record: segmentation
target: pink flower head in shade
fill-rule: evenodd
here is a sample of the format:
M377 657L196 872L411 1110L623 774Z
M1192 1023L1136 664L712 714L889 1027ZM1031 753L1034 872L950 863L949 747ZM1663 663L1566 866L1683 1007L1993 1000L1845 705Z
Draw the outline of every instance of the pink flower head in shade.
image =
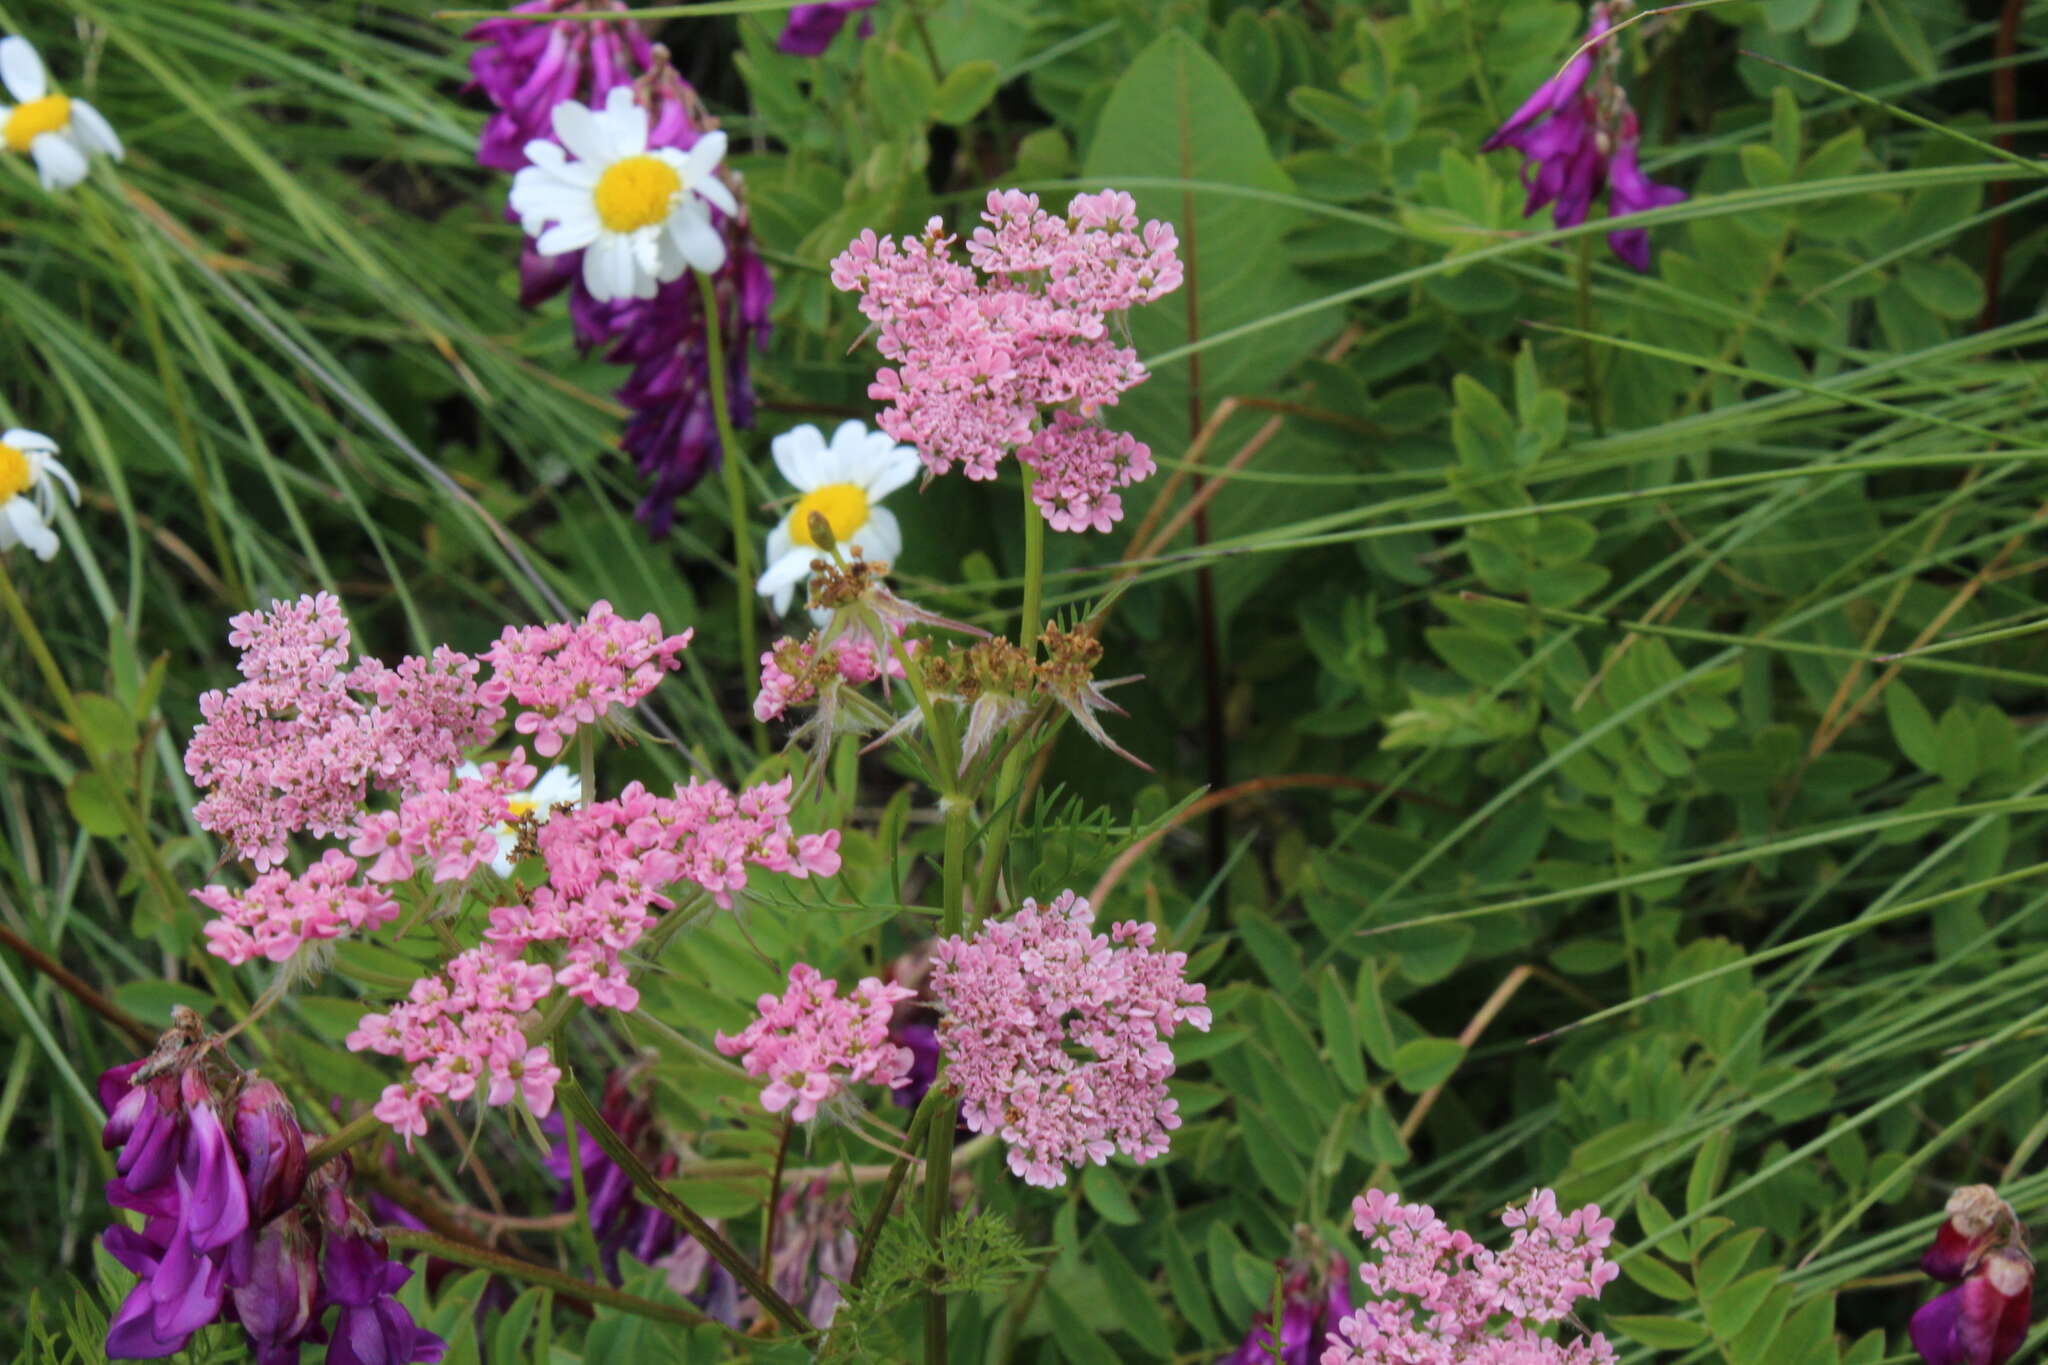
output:
M1130 437L1088 433L1099 411L1147 376L1134 351L1111 338L1110 319L1177 289L1183 275L1172 226L1155 221L1140 226L1131 195L1109 190L1074 197L1064 218L1043 211L1035 194L993 191L968 248L971 267L955 260L953 238L934 217L921 237L900 242L865 231L831 264L834 286L861 294L860 309L878 331L878 348L892 365L879 370L868 395L890 404L878 421L887 434L915 446L932 475L961 466L969 479L993 479L1003 456L1013 452L1055 485L1037 495L1041 510L1055 530L1107 529L1122 512L1113 489L1146 476L1152 466L1148 450Z
M291 834L338 835L354 827L370 786L405 793L442 782L465 748L487 741L502 719L505 688L499 680L479 681L477 660L445 646L426 658L406 657L395 669L369 658L349 669L351 632L336 599L324 593L232 617L229 641L242 650L243 683L200 697L202 720L185 753L186 771L208 793L194 812L201 824L262 870L283 862Z
M1619 217L1684 201L1685 191L1649 182L1638 165L1639 122L1619 82L1619 44L1612 36L1615 0L1603 0L1592 7L1587 49L1572 58L1561 72L1542 83L1482 145L1482 152L1509 146L1524 153L1525 218L1553 205L1553 221L1560 228L1584 222L1600 193L1607 192L1611 214ZM1651 263L1647 229L1633 228L1609 233L1610 250L1631 267L1645 273Z
M348 931L372 931L398 917L398 906L379 886L355 884L358 861L331 847L305 872L295 877L278 868L259 875L246 893L213 884L191 894L218 917L204 925L208 951L236 966L260 957L275 963L287 962L304 944L336 938Z
M1185 979L1185 954L1154 950L1155 926L1140 922L1118 922L1107 936L1092 932L1094 915L1087 901L1068 890L1044 908L1028 898L1012 920L987 922L971 940L947 937L933 947L930 986L942 1011L941 1045L951 1081L962 1092L962 1119L972 1131L1000 1133L1009 1145L1009 1167L1029 1184L1047 1187L1065 1184L1067 1165L1102 1164L1117 1149L1142 1162L1167 1150L1167 1133L1181 1122L1165 1085L1175 1067L1168 1041L1181 1023L1205 1031L1211 1025L1203 987Z
M694 631L666 637L652 613L633 621L617 615L606 601L597 602L582 622L508 628L484 655L522 710L513 723L518 733L534 736L534 750L543 757L556 756L579 728L596 723L614 708L636 706L668 670L676 669Z
M831 1098L857 1083L875 1083L892 1089L908 1084L914 1058L910 1049L892 1044L888 1031L896 1003L916 996L910 989L865 977L845 998L838 995L838 983L801 962L790 969L788 990L781 997L764 993L757 1002L759 1016L737 1035L716 1034L716 1047L724 1055L741 1058L748 1074L770 1078L761 1096L763 1108L773 1114L788 1109L795 1122L808 1122Z
M1338 1322L1320 1359L1321 1365L1378 1365L1390 1361L1426 1361L1433 1365L1606 1365L1616 1359L1611 1344L1597 1332L1565 1342L1540 1334L1545 1325L1565 1319L1579 1299L1596 1298L1619 1271L1605 1256L1615 1224L1592 1205L1561 1215L1552 1192L1541 1188L1501 1217L1513 1233L1508 1247L1496 1253L1444 1223L1428 1205L1404 1204L1398 1196L1374 1189L1353 1201L1353 1222L1375 1256L1362 1264L1358 1276L1373 1298Z

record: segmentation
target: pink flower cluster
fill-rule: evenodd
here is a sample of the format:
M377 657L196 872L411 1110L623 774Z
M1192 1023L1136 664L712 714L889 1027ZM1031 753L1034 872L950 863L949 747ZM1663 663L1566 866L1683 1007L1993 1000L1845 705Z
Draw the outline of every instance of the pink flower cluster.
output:
M1083 435L1101 409L1147 376L1134 351L1110 339L1108 318L1177 289L1182 276L1174 230L1155 220L1139 225L1131 195L1109 190L1073 198L1064 218L1043 211L1035 194L993 191L968 248L972 268L954 259L955 238L934 217L922 237L901 242L865 230L831 265L834 286L861 294L860 310L877 328L879 349L894 365L880 369L868 395L890 404L878 421L892 437L916 445L929 471L940 475L960 464L970 479L992 479L1004 454L1014 451L1057 484L1038 497L1042 510L1056 530L1104 529L1122 514L1114 489L1150 472L1149 451L1128 437L1106 442Z
M1122 515L1122 502L1116 489L1141 481L1156 470L1148 447L1127 433L1105 428L1062 409L1054 414L1054 423L1038 431L1017 453L1018 458L1037 472L1031 495L1051 528L1060 531L1109 531Z
M434 882L463 881L493 860L498 850L495 829L511 817L509 799L534 785L537 769L524 762L523 750L515 749L507 761L483 765L479 778L457 778L453 787L415 792L403 799L397 809L363 813L354 827L349 852L374 860L366 875L371 881L388 883L412 877L416 861L429 864Z
M1204 1031L1211 1025L1203 986L1185 980L1185 954L1153 950L1155 925L1118 922L1108 936L1092 933L1094 915L1087 901L1068 890L1043 909L1030 899L1009 922L990 921L970 940L952 937L935 944L930 985L942 1009L941 1042L951 1080L963 1093L962 1119L975 1132L997 1132L1009 1143L1008 1165L1029 1184L1051 1187L1066 1183L1065 1165L1101 1164L1118 1149L1141 1162L1166 1151L1168 1131L1179 1126L1176 1102L1166 1093L1175 1062L1167 1041L1182 1023Z
M514 720L517 732L534 736L534 750L543 757L556 756L579 727L596 723L610 708L635 706L659 681L664 672L680 667L680 655L692 639L693 630L664 638L657 618L650 613L635 621L618 616L605 601L597 602L581 624L556 623L507 629L483 656L497 669L494 682L502 683L524 711Z
M853 1084L867 1082L896 1089L909 1083L914 1057L911 1049L890 1042L890 1024L897 1003L915 998L915 990L865 977L847 997L839 997L837 980L825 978L812 966L800 963L790 968L788 991L781 997L764 993L757 1001L759 1016L736 1036L719 1032L714 1039L720 1053L741 1058L749 1075L770 1077L761 1097L764 1109L773 1114L789 1109L795 1122L808 1122L822 1105Z
M399 908L380 888L355 885L357 861L330 847L320 860L296 878L280 868L260 874L247 892L239 893L215 884L192 894L218 917L204 925L208 951L236 966L258 957L282 964L307 943L334 939L346 930L371 931L396 918Z
M521 1018L551 991L556 976L548 966L505 956L485 946L456 955L442 973L415 981L408 999L384 1013L366 1013L345 1042L352 1051L369 1050L414 1064L409 1080L387 1087L373 1113L409 1140L426 1132L426 1111L441 1101L460 1102L482 1092L485 1104L499 1106L521 1097L535 1117L546 1117L560 1073L546 1046L529 1046Z
M790 708L803 705L816 697L820 681L816 670L805 666L816 660L816 643L783 637L760 656L760 688L754 702L754 717L763 722L781 718ZM902 661L894 655L878 661L874 640L863 636L848 635L837 638L825 647L832 656L833 667L841 681L858 686L886 677L899 680L906 676Z
M195 811L199 822L264 871L285 860L287 836L301 830L325 837L353 826L370 784L403 792L441 783L465 747L486 742L502 719L506 687L497 680L479 683L477 660L443 647L428 658L407 658L394 670L373 659L349 668L351 632L335 598L324 593L232 617L230 642L242 650L243 683L200 697L201 721L185 754L185 768L197 786L210 791Z
M540 828L539 845L549 878L526 902L492 908L484 946L458 955L444 973L415 981L408 1000L386 1013L365 1014L347 1045L402 1058L415 1067L408 1080L388 1087L375 1112L401 1133L423 1133L426 1110L438 1102L468 1099L488 1080L484 1102L498 1106L522 1095L536 1116L545 1116L557 1075L546 1048L527 1046L521 1018L556 986L590 1005L630 1011L640 1002L623 957L655 922L655 911L675 908L665 891L678 882L694 882L729 907L732 892L746 886L749 864L800 878L837 873L839 833L796 835L788 822L790 779L732 794L716 783L694 782L660 798L634 782L616 799L560 812ZM534 944L562 945L554 967L526 960Z
M1338 1322L1320 1365L1376 1365L1393 1359L1423 1365L1606 1365L1616 1358L1611 1344L1598 1333L1563 1342L1539 1334L1539 1327L1565 1319L1579 1299L1596 1298L1619 1271L1605 1256L1615 1224L1592 1205L1561 1215L1553 1192L1543 1188L1501 1217L1513 1233L1509 1246L1496 1253L1446 1225L1428 1205L1403 1204L1398 1196L1374 1190L1353 1201L1354 1225L1378 1257L1360 1266L1360 1280L1377 1297Z

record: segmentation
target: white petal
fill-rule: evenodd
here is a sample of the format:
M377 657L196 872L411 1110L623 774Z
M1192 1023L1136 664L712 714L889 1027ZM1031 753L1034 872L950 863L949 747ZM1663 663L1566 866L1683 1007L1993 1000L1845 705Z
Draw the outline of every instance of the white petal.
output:
M723 238L711 225L701 206L686 199L681 208L668 219L668 230L677 247L691 266L707 274L715 272L724 264L726 252Z
M583 269L585 285L595 300L605 302L632 296L636 272L630 245L625 238L609 233L601 235L585 252Z
M37 136L31 143L31 155L37 167L41 184L45 190L56 191L68 189L82 182L88 173L87 159L83 151L73 139L64 133L48 132Z
M818 551L809 547L795 547L771 562L757 581L756 589L760 595L774 597L777 614L786 613L795 586L808 576L811 561L818 556Z
M73 124L79 139L88 151L106 155L117 161L122 159L124 150L121 140L107 120L91 105L80 99L72 99L70 108Z
M520 216L523 228L530 236L539 234L545 224L570 221L595 214L593 199L588 188L580 188L565 181L557 172L546 168L528 167L516 172L509 202L514 212Z
M582 798L580 777L574 770L564 765L555 765L543 774L530 793L530 798L537 807L544 809L558 804L579 802Z
M33 47L27 40L17 36L10 36L0 40L0 81L18 101L26 102L42 98L47 94L47 80L43 65Z
M917 478L924 467L913 447L897 446L892 443L890 450L877 461L871 462L863 487L871 502L877 502Z
M14 535L39 558L46 561L54 557L58 544L55 534L51 532L31 502L26 498L17 496L9 500L0 511L4 512Z
M501 877L511 878L516 866L511 856L517 845L517 836L508 828L500 826L493 831L498 851L492 861L493 870Z
M813 491L818 485L815 476L816 462L825 450L824 437L817 426L807 423L795 427L775 437L771 442L771 454L778 469L792 486L804 492Z
M18 428L10 428L0 433L0 444L5 444L23 451L37 451L53 454L58 451L58 445L49 437L33 430Z
M475 763L466 761L458 766L454 771L454 777L458 780L481 780L483 775L479 766Z
M601 225L595 213L586 208L580 215L565 215L552 227L540 234L535 243L535 248L542 256L554 256L585 248L595 241L601 230Z
M552 114L552 126L561 142L577 160L596 162L600 165L609 165L614 158L609 154L610 142L595 114L581 103L571 100L557 105Z
M684 169L686 181L693 186L700 186L709 179L724 156L727 148L727 135L722 131L714 130L701 136L688 153Z
M790 520L786 517L776 523L765 538L763 562L771 565L793 548L793 540L789 530Z
M692 191L700 198L716 207L728 216L736 218L739 213L738 204L729 187L714 174L697 181L690 182Z
M894 514L886 508L874 507L870 511L867 523L852 536L847 538L847 544L861 547L864 558L870 561L887 561L893 563L901 553L903 545L900 525Z
M605 137L613 159L645 154L648 132L648 114L634 96L629 86L614 86L609 93L604 110L596 117Z
M42 452L34 452L39 466L39 477L53 477L66 488L74 507L81 501L77 485L72 476L60 462L51 456Z

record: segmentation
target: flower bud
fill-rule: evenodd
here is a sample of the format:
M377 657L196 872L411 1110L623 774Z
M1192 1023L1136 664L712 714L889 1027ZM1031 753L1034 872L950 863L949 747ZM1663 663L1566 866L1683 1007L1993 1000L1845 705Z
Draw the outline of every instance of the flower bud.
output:
M259 1351L285 1346L303 1337L314 1320L318 1285L318 1234L301 1211L293 1209L270 1221L257 1236L248 1278L232 1291L236 1315Z
M1917 1310L1909 1326L1913 1346L1927 1365L2004 1365L2024 1341L2030 1317L2034 1269L2030 1256L2015 1247L2001 1247L1983 1256L1967 1279Z
M274 1083L260 1078L245 1086L237 1097L234 1118L234 1135L249 1193L254 1221L259 1227L297 1203L305 1183L306 1157L303 1135L291 1104Z
M1935 1242L1922 1257L1921 1266L1924 1273L1937 1280L1949 1283L1959 1282L1968 1274L1990 1245L2001 1219L2012 1219L2012 1211L1989 1184L1959 1187L1952 1193L1946 1208L1947 1217L1937 1232Z

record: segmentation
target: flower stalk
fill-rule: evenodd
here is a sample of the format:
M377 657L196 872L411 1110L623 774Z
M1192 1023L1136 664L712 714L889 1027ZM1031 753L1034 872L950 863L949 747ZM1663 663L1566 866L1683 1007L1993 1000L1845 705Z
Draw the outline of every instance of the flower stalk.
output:
M713 415L719 438L721 475L727 495L727 511L734 544L736 621L741 659L746 666L752 666L759 654L754 615L753 587L757 574L753 559L752 529L747 510L741 450L731 417L726 386L726 363L715 283L709 273L695 270L700 292ZM767 728L758 720L750 722L755 754L765 757L770 749Z

